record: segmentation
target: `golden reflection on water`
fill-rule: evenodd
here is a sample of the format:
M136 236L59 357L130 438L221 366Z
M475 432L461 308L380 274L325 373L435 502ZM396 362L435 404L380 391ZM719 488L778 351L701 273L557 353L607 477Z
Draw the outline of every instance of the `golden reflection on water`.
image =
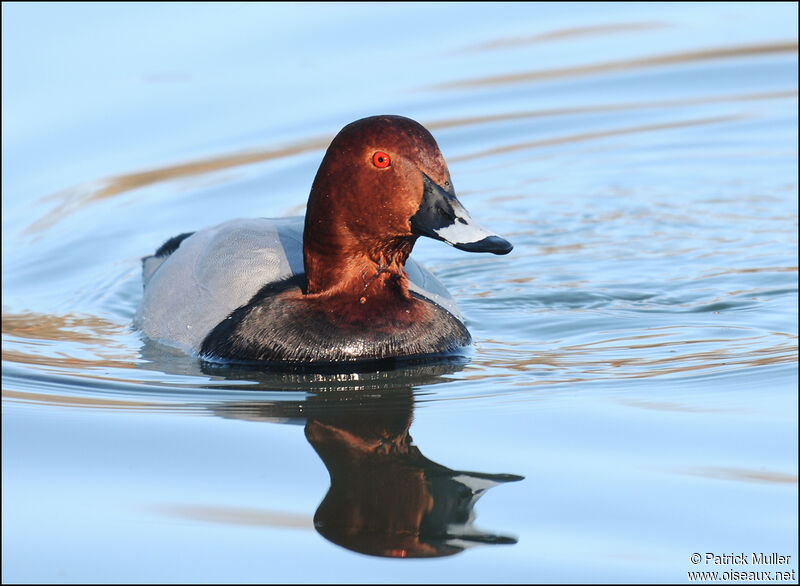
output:
M625 406L654 411L690 413L740 413L745 410L732 408L716 406L712 407L684 404L668 401L661 401L630 399L617 399L616 402Z
M93 371L111 368L135 369L137 354L118 339L129 330L129 325L116 323L98 316L69 314L60 315L26 312L26 313L2 313L2 331L3 337L2 358L3 362L59 368L73 375L110 381L118 381L122 379L92 374ZM87 350L91 358L68 355L69 350L61 344L54 344L49 352L49 342L73 342L84 354Z
M494 87L520 83L563 78L571 78L606 73L706 61L775 54L798 52L798 42L793 40L780 42L697 50L593 64L544 70L539 70L483 77L473 79L448 82L426 87L427 90L460 89L483 87Z
M694 339L672 339L673 334L684 327L675 326L667 328L654 328L666 331L657 334L632 336L568 346L535 350L514 346L522 345L498 340L486 340L477 348L476 355L461 378L468 380L479 380L491 378L516 378L521 373L546 370L554 371L553 376L529 378L512 382L514 386L532 386L582 382L588 380L612 380L648 378L721 368L743 368L797 362L797 336L781 333L743 337L736 340L712 338ZM636 340L654 336L671 338L663 341L639 344ZM698 345L708 344L716 346L712 351L684 351ZM787 341L758 348L758 344L770 341L776 336L782 337ZM647 356L635 355L647 350ZM691 331L695 326L685 326Z
M769 273L778 272L778 273L787 272L798 273L798 266L781 267L776 266L774 267L735 267L720 271L716 271L712 273L703 274L700 278L704 279L735 274ZM729 292L729 295L735 295L746 292L750 292L750 290L744 290L740 291L733 291ZM755 294L756 290L751 292Z
M104 346L114 345L113 339L128 327L97 316L68 314L60 315L36 313L22 313L16 314L3 312L2 317L2 334L28 339L58 341L71 341Z
M750 482L776 484L798 484L798 478L796 474L790 474L764 470L759 470L744 468L710 467L699 467L695 468L687 468L678 470L679 473L690 475L722 480L730 480L744 482Z
M709 117L690 120L683 120L664 123L641 125L624 128L617 128L600 131L575 134L509 144L451 158L449 160L455 162L461 162L521 150L581 142L603 138L663 130L715 124L743 120L747 116L740 114Z
M327 147L329 139L314 138L280 148L260 151L229 154L137 172L119 175L99 182L99 186L93 185L82 185L55 193L43 199L43 201L55 200L59 202L55 208L27 227L24 233L29 234L43 231L55 224L64 216L87 204L115 196L136 189L168 181L196 176L231 168L283 158Z
M622 112L650 109L669 109L693 106L793 98L798 96L796 89L770 92L761 92L745 94L722 95L680 99L631 102L618 104L593 104L570 107L533 110L479 116L463 117L429 122L424 125L431 130L437 130L481 124L523 120L523 119L603 113Z
M309 530L313 529L313 523L311 518L300 514L295 514L278 511L250 508L194 505L196 506L175 504L154 507L154 511L159 514L199 521L215 523L251 526Z
M555 30L528 36L499 39L466 47L462 51L466 52L502 49L565 39L643 31L665 28L671 25L664 22L629 22L566 28Z
M39 404L64 407L76 407L90 409L119 410L128 411L154 411L177 410L186 411L186 405L171 405L167 403L136 401L114 398L109 396L101 397L59 395L50 393L46 393L22 391L14 391L3 388L2 395L4 401L29 404Z
M67 356L57 356L7 349L3 348L2 357L3 362L59 368L63 373L77 376L107 381L128 382L117 377L103 376L91 374L91 370L106 368L121 368L134 369L135 365L124 360L125 356L121 355L117 356L113 355L104 358L90 359ZM126 356L132 359L135 354L131 353Z

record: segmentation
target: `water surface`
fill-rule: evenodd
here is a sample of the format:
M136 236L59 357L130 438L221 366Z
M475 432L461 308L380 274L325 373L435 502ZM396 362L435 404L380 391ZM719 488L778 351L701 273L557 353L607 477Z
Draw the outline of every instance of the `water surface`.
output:
M62 582L685 582L689 571L743 569L691 563L693 552L792 555L790 563L749 569L797 571L797 9L795 4L497 4L485 5L172 4L110 5L3 4L2 330L3 334L3 581ZM469 255L433 241L418 242L413 255L440 278L458 301L475 343L465 360L452 364L349 375L288 375L203 365L195 359L143 339L130 325L142 292L139 260L169 237L235 217L299 215L327 143L346 122L380 112L411 116L432 130L446 158L460 199L476 219L514 242L508 257Z

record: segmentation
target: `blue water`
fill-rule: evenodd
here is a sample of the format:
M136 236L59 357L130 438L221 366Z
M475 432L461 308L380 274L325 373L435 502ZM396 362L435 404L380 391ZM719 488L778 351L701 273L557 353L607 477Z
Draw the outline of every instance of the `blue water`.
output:
M690 571L768 570L798 577L797 4L2 4L2 520L3 582L688 582ZM381 112L410 116L432 130L449 165L456 190L472 216L516 245L508 257L471 255L432 241L419 241L412 256L439 276L457 300L475 341L465 363L354 375L286 376L249 369L214 368L143 339L130 325L141 295L140 259L173 235L233 218L302 214L313 176L332 136L349 121ZM763 553L791 557L770 565L712 564L704 556Z

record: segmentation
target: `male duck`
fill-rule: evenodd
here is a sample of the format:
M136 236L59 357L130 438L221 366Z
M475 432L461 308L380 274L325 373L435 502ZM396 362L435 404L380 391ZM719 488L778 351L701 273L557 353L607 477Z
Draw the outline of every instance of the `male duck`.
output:
M315 366L350 362L424 357L450 353L472 342L452 297L434 276L408 258L418 235L429 236L470 252L510 253L513 245L475 223L456 197L448 169L433 136L417 122L400 116L377 116L358 120L344 127L330 144L313 182L305 217L234 220L168 240L153 255L143 259L144 294L134 324L148 337L201 355L203 359Z

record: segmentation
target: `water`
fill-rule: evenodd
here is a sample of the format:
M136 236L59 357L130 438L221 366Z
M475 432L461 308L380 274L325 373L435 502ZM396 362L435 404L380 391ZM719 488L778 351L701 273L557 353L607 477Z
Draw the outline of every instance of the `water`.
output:
M414 582L686 582L688 571L797 571L797 7L793 4L514 4L309 5L195 4L110 5L4 4L2 9L3 581ZM139 259L171 236L231 218L302 213L312 178L330 137L351 120L378 113L409 115L431 129L449 163L456 190L474 218L515 243L508 257L469 255L433 241L419 242L413 256L436 273L457 299L476 344L465 363L349 376L283 376L250 370L203 367L195 360L143 340L129 325L141 295ZM791 555L786 564L749 566L691 562L692 553Z

